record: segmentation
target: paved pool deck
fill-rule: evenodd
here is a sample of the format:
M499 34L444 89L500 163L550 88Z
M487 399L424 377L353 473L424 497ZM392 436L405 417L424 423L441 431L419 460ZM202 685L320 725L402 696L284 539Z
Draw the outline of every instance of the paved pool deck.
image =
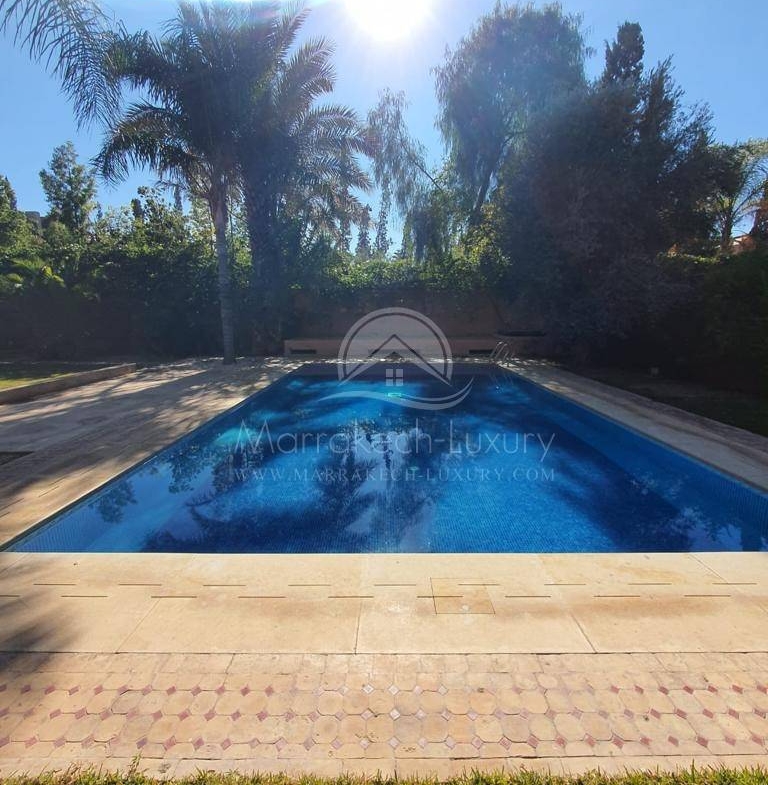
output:
M0 774L64 767L75 761L124 768L137 753L148 770L171 777L203 768L319 773L452 774L471 768L549 768L554 772L718 764L739 765L764 762L768 753L768 554L430 555L302 555L20 554L0 553ZM0 467L0 542L6 541L296 366L270 359L225 370L215 363L179 363L32 402L0 407L0 452L29 452ZM683 449L760 487L768 482L768 441L542 365L527 362L516 369L545 386Z

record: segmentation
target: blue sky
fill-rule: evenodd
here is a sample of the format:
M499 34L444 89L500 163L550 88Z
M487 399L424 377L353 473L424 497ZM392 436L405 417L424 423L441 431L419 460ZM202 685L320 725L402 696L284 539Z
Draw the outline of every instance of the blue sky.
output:
M764 85L768 4L763 0L565 0L565 11L582 14L587 42L598 51L588 66L592 75L602 68L603 41L614 36L617 25L624 21L639 21L645 33L647 65L673 55L676 80L684 88L688 103L705 102L712 108L716 138L728 142L768 135L768 93ZM405 91L411 103L410 120L412 132L426 144L434 162L442 155L440 139L433 126L436 109L431 68L442 60L446 45L454 45L469 29L476 18L493 7L495 0L420 0L429 4L429 16L400 39L383 41L361 28L346 5L355 0L314 0L306 34L323 35L336 42L337 91L334 99L352 106L363 116L376 101L378 92L385 87ZM93 155L99 147L99 131L78 131L56 81L48 76L41 65L32 63L5 36L0 39L0 106L4 107L0 128L0 174L7 175L16 191L20 209L47 211L37 172L48 162L53 147L71 139L84 159ZM130 28L158 29L162 21L174 14L174 0L112 0L104 5ZM99 199L104 206L127 204L138 186L155 181L150 173L138 173L116 189L99 184Z

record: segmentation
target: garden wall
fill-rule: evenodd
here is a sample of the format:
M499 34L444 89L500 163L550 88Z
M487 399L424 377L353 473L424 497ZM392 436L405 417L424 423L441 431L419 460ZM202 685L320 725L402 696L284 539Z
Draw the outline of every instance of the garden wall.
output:
M475 336L491 336L504 329L530 330L541 329L541 324L533 317L524 315L519 309L513 313L487 291L479 290L457 292L429 289L424 286L402 286L402 287L360 291L337 297L300 292L293 299L293 317L288 332L288 338L327 338L342 337L356 321L372 311L384 308L403 307L417 311L433 320L448 337Z
M205 312L172 301L148 302L111 297L95 299L62 289L27 291L0 299L0 356L56 360L88 360L109 357L174 357L215 355L221 353L218 305L214 300L206 300ZM501 330L543 330L540 319L517 306L513 311L487 291L434 289L420 283L413 284L331 292L298 291L293 295L285 330L286 339L305 339L342 338L356 321L374 310L398 306L413 309L431 318L450 339L475 337L488 339ZM250 312L244 302L238 310L237 329L237 348L239 354L249 354L251 346ZM515 348L522 354L540 354L548 350L544 342L537 339Z

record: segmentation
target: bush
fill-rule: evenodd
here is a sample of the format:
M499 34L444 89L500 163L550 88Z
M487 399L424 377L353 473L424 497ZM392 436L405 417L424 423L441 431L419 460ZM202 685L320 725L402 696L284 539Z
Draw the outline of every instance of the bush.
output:
M695 264L691 273L696 283L695 295L688 307L671 313L666 321L665 332L670 342L676 346L671 365L676 372L719 386L753 392L768 396L768 248L736 256L717 263Z

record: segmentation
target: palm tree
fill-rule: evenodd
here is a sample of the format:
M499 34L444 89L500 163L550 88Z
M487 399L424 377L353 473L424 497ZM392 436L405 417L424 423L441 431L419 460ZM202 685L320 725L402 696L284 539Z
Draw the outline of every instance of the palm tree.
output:
M232 360L231 277L226 240L229 198L240 190L244 199L251 248L258 342L273 349L279 344L285 287L281 231L299 222L308 241L320 232L333 234L350 215L359 215L360 206L350 189L370 187L368 179L355 160L358 153L369 151L368 141L351 109L340 106L314 106L316 98L333 90L334 74L330 64L331 48L324 40L313 40L295 48L296 37L306 17L306 11L283 11L278 3L214 4L181 2L177 16L159 41L146 34L121 37L110 55L117 79L148 95L148 100L132 104L113 128L99 158L102 175L112 179L124 176L130 164L147 164L164 177L182 181L190 191L208 202L215 228L226 361Z
M119 93L117 86L109 77L105 67L111 34L109 21L95 0L0 0L0 32L12 31L14 42L26 50L33 59L44 63L54 75L60 78L65 93L72 100L78 122L82 124L95 120L106 121L117 109Z
M240 85L231 74L249 72L254 83L264 79L263 38L267 31L255 6L213 5L194 6L183 1L160 41L145 32L116 39L112 52L112 65L117 80L147 97L131 104L111 129L97 160L102 175L108 180L124 179L131 165L147 165L164 179L183 184L190 194L207 202L214 228L225 365L235 363L234 314L227 230L231 194L237 183L236 133L247 97L238 92ZM246 62L244 51L247 47L250 51Z
M754 139L741 144L731 146L721 145L714 148L722 168L717 190L711 200L711 207L719 240L721 254L727 254L731 249L733 230L744 220L758 213L764 190L768 182L768 140Z
M306 10L274 16L269 41L270 78L252 93L238 132L238 160L252 259L252 285L256 307L254 337L254 350L280 351L283 315L287 291L285 255L281 246L281 231L292 217L302 216L309 236L325 231L340 239L346 224L362 214L362 207L351 189L367 190L371 185L369 179L357 162L357 154L371 154L371 145L354 112L346 107L332 104L316 106L317 99L334 91L335 75L331 64L332 48L324 39L313 39L295 48L296 38L307 16Z

